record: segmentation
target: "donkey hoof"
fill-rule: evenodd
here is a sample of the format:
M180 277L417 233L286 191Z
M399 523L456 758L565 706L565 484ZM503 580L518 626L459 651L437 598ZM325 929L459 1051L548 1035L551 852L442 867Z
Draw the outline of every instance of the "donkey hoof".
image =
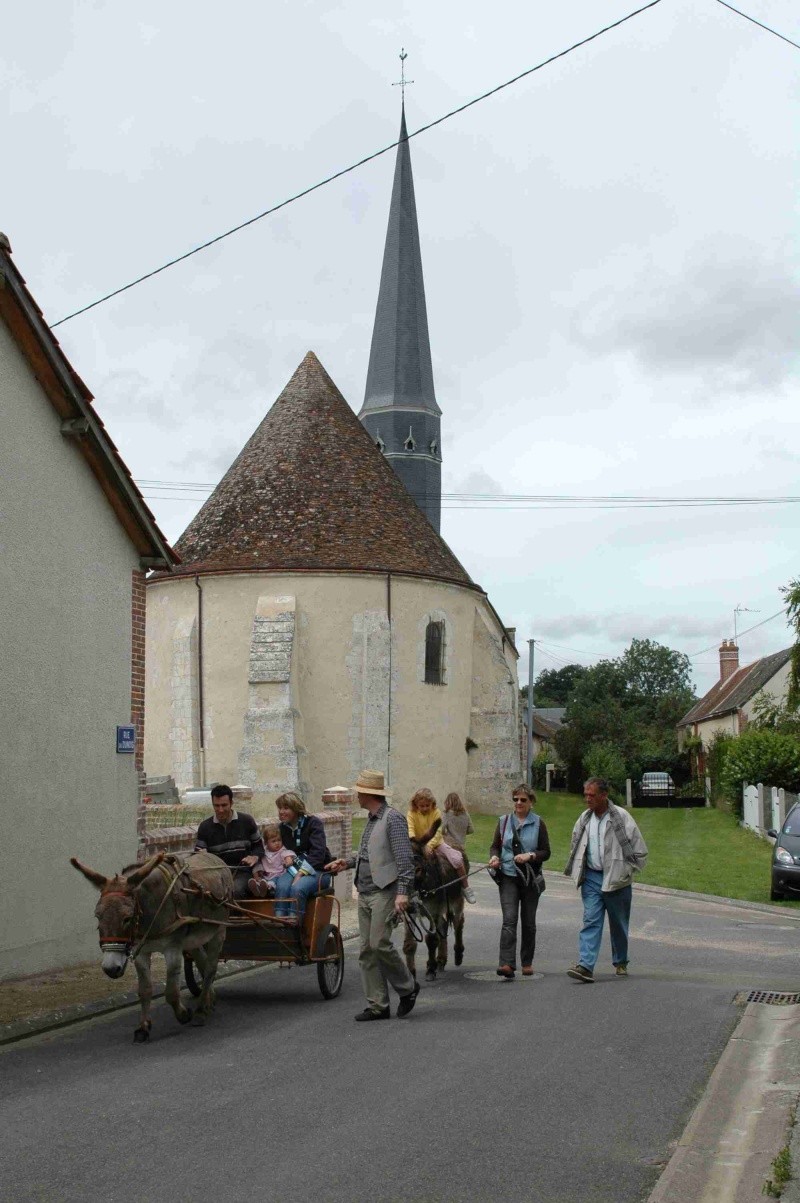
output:
M425 980L429 982L435 981L437 975L435 970L427 970L425 976Z
M134 1044L144 1043L150 1039L150 1033L149 1029L140 1027L140 1028L135 1029L133 1037Z
M187 1008L177 1014L176 1017L179 1023L183 1025L189 1024L192 1020L193 1016L192 1010Z
M192 1026L199 1027L205 1026L207 1018L205 1014L197 1010L192 1016L191 1019Z

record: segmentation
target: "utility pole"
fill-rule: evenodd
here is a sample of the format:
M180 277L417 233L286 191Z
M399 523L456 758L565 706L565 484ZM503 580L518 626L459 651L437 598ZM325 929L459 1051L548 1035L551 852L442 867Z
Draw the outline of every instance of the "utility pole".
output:
M529 654L528 690L527 697L527 765L526 780L529 788L533 788L533 770L532 766L533 754L533 684L535 639L528 639Z

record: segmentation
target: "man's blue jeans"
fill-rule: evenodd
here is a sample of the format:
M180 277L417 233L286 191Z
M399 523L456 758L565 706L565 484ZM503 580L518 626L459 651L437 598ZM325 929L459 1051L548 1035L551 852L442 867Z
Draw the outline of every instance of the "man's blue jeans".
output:
M319 888L328 888L330 883L330 875L317 873L292 876L287 871L274 880L276 899L295 899L295 905L291 906L287 903L276 902L274 915L282 917L296 917L301 921L304 914L308 899L311 895L316 894ZM320 887L320 877L323 879Z
M628 886L616 891L603 893L601 889L603 873L587 867L581 889L583 904L583 924L579 938L579 964L593 971L600 952L604 915L608 916L612 955L612 963L616 965L628 962L628 938L632 893L632 886Z

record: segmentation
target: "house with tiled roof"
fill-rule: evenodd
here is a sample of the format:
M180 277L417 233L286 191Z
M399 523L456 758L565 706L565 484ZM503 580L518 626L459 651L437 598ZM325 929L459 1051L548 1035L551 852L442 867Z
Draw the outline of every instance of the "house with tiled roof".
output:
M433 393L416 215L403 117L366 396L359 419L313 352L309 351L248 442L175 546L182 561L171 574L155 573L147 585L147 726L145 762L148 775L170 774L182 788L223 781L251 788L257 810L286 790L297 790L312 810L327 787L352 784L363 767L383 771L401 805L418 787L429 786L439 798L456 789L476 809L502 808L519 774L517 653L512 633L439 533L440 490L439 408Z
M0 235L0 479L2 483L2 530L0 636L0 744L6 788L14 797L0 852L5 900L0 919L0 979L48 970L97 955L92 893L67 861L72 853L108 873L136 859L143 749L144 694L145 576L153 567L168 571L177 560L135 484L93 403L92 395L65 355L13 260L8 239Z
M791 648L782 650L743 666L739 666L739 648L733 640L723 640L719 649L720 679L706 695L691 708L678 725L679 742L683 745L688 737L702 741L697 753L699 774L705 773L704 754L714 736L721 732L733 736L740 735L753 717L759 699L769 698L776 702L786 701L789 681Z

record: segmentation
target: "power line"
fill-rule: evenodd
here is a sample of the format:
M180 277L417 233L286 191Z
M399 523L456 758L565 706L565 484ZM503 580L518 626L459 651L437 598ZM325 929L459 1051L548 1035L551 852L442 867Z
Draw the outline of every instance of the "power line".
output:
M785 616L785 611L781 610L771 616L738 633L738 638L742 638L745 635L774 620L779 617ZM694 659L712 650L716 650L718 645L715 644L689 655L689 659Z
M725 0L717 0L718 3L750 22L773 35L781 40L800 50L800 45L771 27L757 20L746 13L734 7Z
M52 329L134 287L236 233L387 153L400 144L396 141L364 157L355 163L333 174L192 249L176 257L71 313L51 325ZM652 0L647 4L579 41L567 48L447 113L407 135L408 140L429 130L564 57L657 5L662 0Z

